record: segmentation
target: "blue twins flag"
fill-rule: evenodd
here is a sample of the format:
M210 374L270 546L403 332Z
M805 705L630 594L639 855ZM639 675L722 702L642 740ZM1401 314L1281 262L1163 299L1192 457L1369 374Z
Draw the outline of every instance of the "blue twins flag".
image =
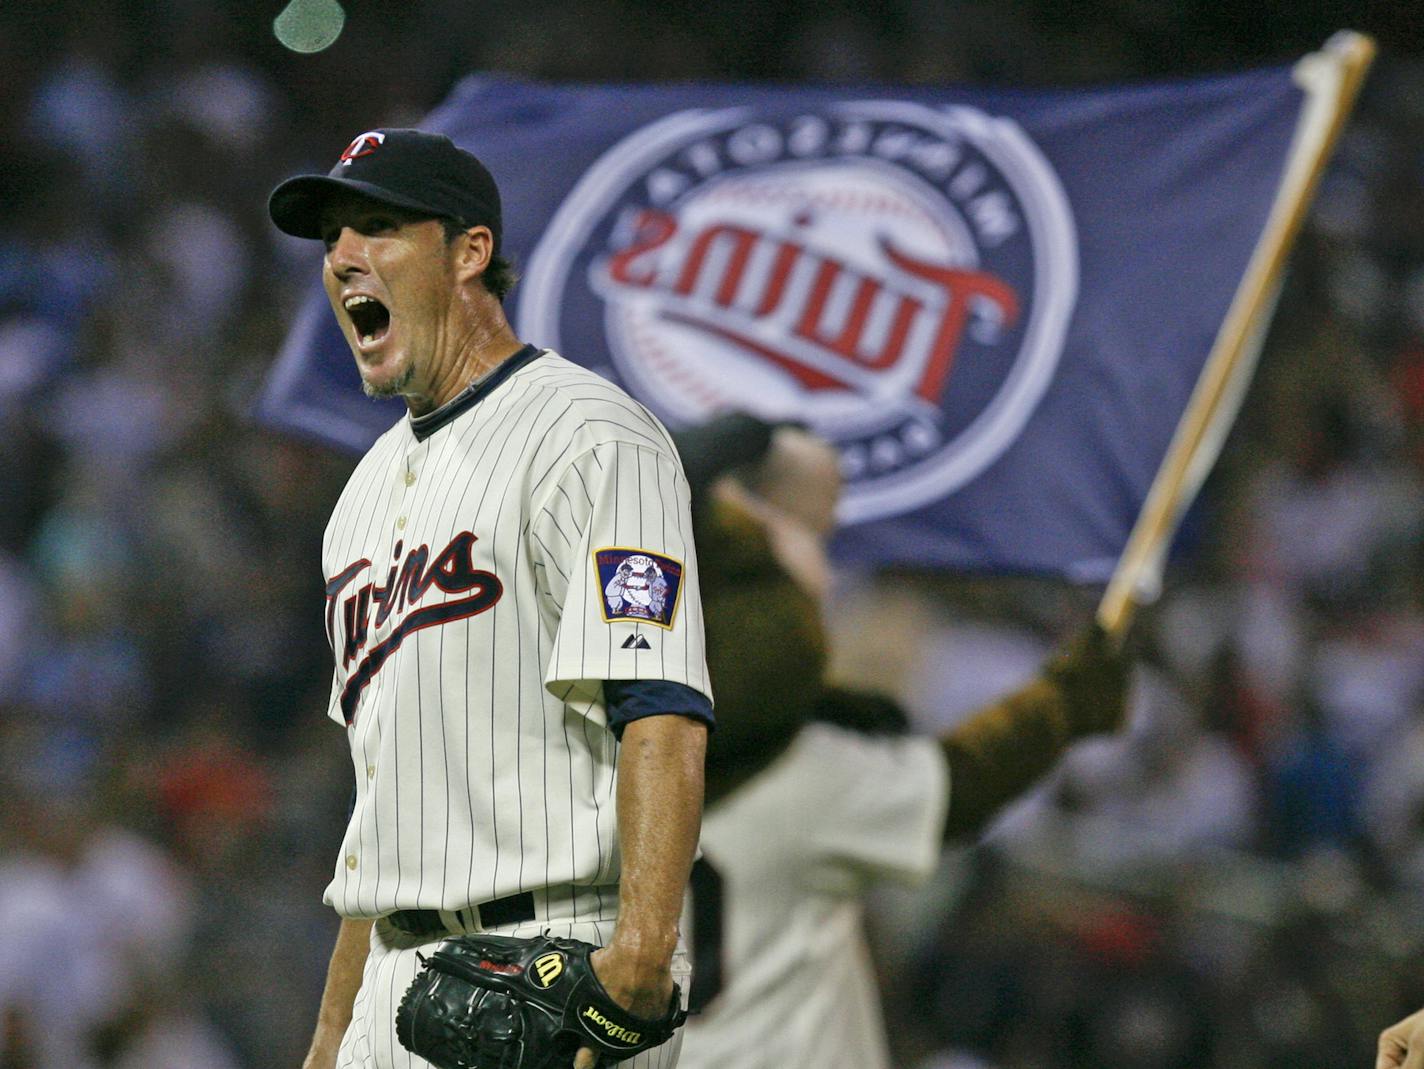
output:
M507 307L520 339L555 350L622 385L675 429L732 409L805 423L838 446L846 481L836 553L844 563L1055 573L1090 582L1110 575L1270 210L1303 98L1286 68L1159 84L1072 91L891 88L808 88L731 85L547 85L500 77L471 77L424 123L477 154L496 176L504 198L504 249L523 275ZM262 421L359 451L401 415L401 402L369 402L319 286L313 247L312 290L258 403Z

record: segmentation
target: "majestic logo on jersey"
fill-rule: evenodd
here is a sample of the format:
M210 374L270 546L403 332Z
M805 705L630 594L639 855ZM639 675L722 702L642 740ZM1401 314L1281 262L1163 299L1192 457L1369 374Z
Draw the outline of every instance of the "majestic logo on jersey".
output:
M1077 294L1076 238L1066 196L1045 158L1017 125L974 109L871 100L781 114L750 108L676 113L634 133L606 153L572 191L530 259L520 309L520 331L571 352L608 350L624 383L673 423L697 423L727 408L807 422L839 446L847 484L841 518L857 522L905 512L943 497L979 474L1014 442L1053 376Z
M404 542L396 542L384 585L368 582L343 597L343 592L363 573L370 574L371 562L364 558L348 566L326 583L328 637L344 669L365 649L365 655L348 677L339 700L347 723L352 723L360 693L409 634L427 627L438 626L483 613L500 600L504 586L492 572L474 568L473 546L478 537L469 531L460 533L431 560L429 546L414 547L401 560ZM446 594L466 596L415 608L432 586ZM366 650L371 630L379 631L393 615L396 621L384 638ZM343 641L338 650L336 623L337 603L341 604Z
M352 160L372 154L383 144L386 135L379 131L368 131L357 136L342 153L339 160L341 166L350 166Z
M534 981L542 988L546 989L552 986L564 972L564 958L559 952L551 952L535 959L533 963L534 969Z
M602 592L602 608L605 621L624 620L649 623L671 629L681 585L682 565L673 559L641 549L609 547L595 551L594 556Z

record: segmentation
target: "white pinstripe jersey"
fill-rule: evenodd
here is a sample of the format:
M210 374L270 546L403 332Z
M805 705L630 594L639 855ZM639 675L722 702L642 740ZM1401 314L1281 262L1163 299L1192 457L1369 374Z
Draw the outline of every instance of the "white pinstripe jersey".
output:
M325 900L345 917L370 917L408 908L453 910L543 886L616 884L619 875L615 804L616 739L607 726L601 680L652 679L684 684L710 696L686 480L669 436L652 416L617 387L554 353L526 348L465 394L421 420L404 418L381 437L357 466L339 499L325 533L326 623L336 662L329 716L347 727L356 775L355 805Z

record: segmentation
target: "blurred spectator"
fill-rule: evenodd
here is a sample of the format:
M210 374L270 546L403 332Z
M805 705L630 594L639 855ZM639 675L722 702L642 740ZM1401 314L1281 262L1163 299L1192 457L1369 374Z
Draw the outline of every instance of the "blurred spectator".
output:
M183 996L183 968L195 934L194 887L189 877L161 849L108 818L102 747L95 737L76 730L46 732L36 729L7 731L0 784L8 801L2 828L6 859L0 867L0 908L14 929L0 950L0 1017L8 1025L0 1035L0 1055L22 1065L75 1067L182 1065L190 1069L227 1069L235 1063L198 1008ZM182 1063L163 1052L180 1038L184 1046Z

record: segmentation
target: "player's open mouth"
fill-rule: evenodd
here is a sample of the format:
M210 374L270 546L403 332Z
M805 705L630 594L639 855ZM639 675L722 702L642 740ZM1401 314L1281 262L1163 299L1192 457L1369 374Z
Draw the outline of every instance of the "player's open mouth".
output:
M388 331L390 323L390 313L382 303L374 298L364 295L354 295L345 299L343 306L350 317L358 338L363 346L368 346L380 341Z

